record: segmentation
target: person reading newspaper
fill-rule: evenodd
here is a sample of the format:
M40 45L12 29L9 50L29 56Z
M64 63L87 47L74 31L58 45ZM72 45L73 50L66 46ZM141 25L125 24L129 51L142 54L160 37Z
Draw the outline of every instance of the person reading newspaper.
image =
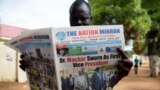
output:
M76 0L71 6L69 11L70 15L70 26L82 26L91 25L91 19L92 21L91 14L91 9L89 4L83 0ZM117 48L118 53L120 54L122 58L121 59L123 60L119 60L118 63L117 67L118 69L118 78L114 83L112 86L113 88L123 77L127 76L133 64L131 61L130 62L127 56L124 52L124 51L119 48ZM21 63L20 67L22 70L26 70L24 69L29 67L29 66L27 62L25 62L25 56L23 53L21 56L22 61L21 59L20 61L20 65Z

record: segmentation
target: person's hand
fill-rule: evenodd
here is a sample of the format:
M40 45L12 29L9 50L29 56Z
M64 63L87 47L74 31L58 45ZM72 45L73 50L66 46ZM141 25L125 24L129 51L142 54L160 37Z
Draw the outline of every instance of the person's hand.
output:
M18 62L20 63L19 67L24 71L25 71L25 69L29 67L29 66L28 62L24 60L25 58L25 54L21 54L20 56L21 60Z
M121 55L122 60L118 61L118 77L117 84L119 81L120 80L124 77L128 75L131 68L133 64L133 62L129 60L127 56L124 52L124 51L119 48L117 48L118 53Z

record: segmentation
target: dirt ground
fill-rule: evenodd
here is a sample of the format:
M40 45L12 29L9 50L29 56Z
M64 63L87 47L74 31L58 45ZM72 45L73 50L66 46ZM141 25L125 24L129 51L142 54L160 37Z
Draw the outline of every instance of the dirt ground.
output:
M129 76L128 76L124 78L115 86L113 90L160 90L160 77L156 78L151 78L149 77L150 73L149 67L149 63L144 63L146 64L141 64L143 65L139 68L138 75L135 75L134 72L133 67L132 70L130 72Z
M129 75L130 76L128 76L123 79L115 86L113 90L160 90L160 77L156 78L150 78L149 75L149 70L148 63L142 64L142 67L139 68L139 70L138 75L134 75L133 67L132 69ZM22 84L18 83L4 82L0 82L0 90L29 90L29 88L27 83L20 83Z

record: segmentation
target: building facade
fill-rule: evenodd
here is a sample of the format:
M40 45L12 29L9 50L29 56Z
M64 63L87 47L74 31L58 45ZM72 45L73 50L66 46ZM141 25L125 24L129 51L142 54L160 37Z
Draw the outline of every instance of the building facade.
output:
M0 25L0 65L1 63L0 68L0 81L10 81L25 82L26 80L26 76L25 72L20 69L19 66L19 60L20 60L19 56L20 54L16 51L12 49L5 45L6 42L12 38L20 34L22 34L20 33L24 31L27 29L12 26L1 24Z

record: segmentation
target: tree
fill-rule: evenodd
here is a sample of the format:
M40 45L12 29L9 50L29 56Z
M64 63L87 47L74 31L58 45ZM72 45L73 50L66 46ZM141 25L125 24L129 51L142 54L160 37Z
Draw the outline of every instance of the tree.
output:
M149 1L151 0L142 0L142 7L147 10L147 11L150 16L152 21L151 30L155 29L160 30L160 7L159 7L160 5L160 1L156 0L152 0L152 2ZM159 35L158 33L156 37L159 39L160 39L160 34L159 36L160 32Z
M135 43L136 48L135 46L134 48L135 52L142 53L141 51L146 51L146 48L139 47L139 43L143 44L146 42L144 42L146 33L148 32L151 26L151 21L150 17L147 12L146 10L141 7L141 0L89 0L91 4L92 10L93 24L107 24L105 25L114 24L123 24L124 26L124 31L126 42L131 39L136 40ZM143 43L142 42L143 40Z
M158 44L156 43L160 43L160 37L159 33L160 35L159 29L160 31L160 6L159 8L160 2L157 0L152 0L152 2L151 2L148 0L143 0L142 3L142 7L146 9L151 18L152 22L151 30L149 31L147 35L148 47L148 51L150 67L151 74L149 74L153 77L157 77L160 72L160 57L157 55L160 55L160 49Z

